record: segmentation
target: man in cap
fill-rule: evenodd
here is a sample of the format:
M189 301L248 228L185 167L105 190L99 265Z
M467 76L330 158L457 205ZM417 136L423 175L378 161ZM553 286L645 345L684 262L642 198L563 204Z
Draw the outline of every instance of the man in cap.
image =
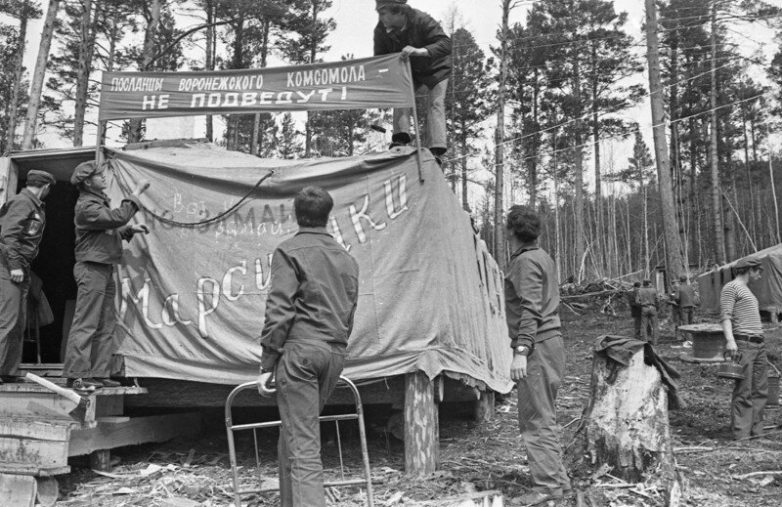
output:
M451 41L439 24L431 16L407 5L407 0L377 0L375 5L380 19L374 31L374 55L380 55L401 52L402 58L410 61L416 94L426 98L426 127L424 142L440 163L442 155L447 151L445 112L445 97L452 66L451 55ZM410 109L394 109L394 133L392 139L393 145L402 145L410 143Z
M31 278L30 265L37 255L45 227L46 221L44 199L56 181L50 173L38 170L30 170L27 175L26 186L20 193L9 198L7 202L0 207L0 382L21 382L23 377L19 376L19 366L21 362L23 348L22 325Z
M76 389L92 389L100 387L117 387L120 383L110 379L110 362L112 351L112 336L116 324L114 309L115 284L113 276L113 266L121 261L122 253L122 240L129 241L136 232L148 233L146 225L126 225L140 208L139 196L149 187L149 182L145 180L139 183L129 197L123 200L118 208L111 209L109 197L104 193L107 186L105 164L99 165L90 161L78 165L72 174L71 183L78 187L80 193L75 208L75 229L76 235L74 276L77 283L77 296L76 307L67 343L63 374L68 379L67 385Z
M733 267L734 279L723 286L720 299L721 321L726 342L725 349L727 353L738 358L744 378L735 382L731 406L731 430L736 441L763 435L763 413L768 397L768 376L766 347L760 317L758 301L748 284L761 278L763 269L759 258L740 259Z

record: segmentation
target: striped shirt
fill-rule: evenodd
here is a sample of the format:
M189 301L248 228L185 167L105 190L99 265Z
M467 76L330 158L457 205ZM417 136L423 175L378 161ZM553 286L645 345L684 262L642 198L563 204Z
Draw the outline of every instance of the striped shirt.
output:
M729 282L722 288L720 301L721 311L721 320L732 320L733 334L754 335L762 335L762 328L759 311L759 307L757 299L748 287L736 280Z

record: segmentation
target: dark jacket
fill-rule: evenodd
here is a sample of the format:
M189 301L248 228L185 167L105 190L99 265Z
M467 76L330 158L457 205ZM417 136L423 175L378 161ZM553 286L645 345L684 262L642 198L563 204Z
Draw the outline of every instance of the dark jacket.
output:
M46 222L45 211L45 204L26 188L18 194L11 197L0 208L0 252L6 259L9 271L16 269L28 269L30 264L37 255Z
M536 343L561 335L561 324L559 314L560 297L554 261L545 251L537 247L519 249L512 255L505 279L506 318L512 347L523 345L531 346Z
M431 88L450 76L452 66L451 55L452 46L451 41L437 22L429 15L416 9L411 9L406 25L402 30L394 30L389 33L380 21L377 25L374 32L374 55L382 55L400 52L405 46L411 46L417 48L426 48L429 53L429 57L411 57L410 61L414 83L418 85L423 84Z
M649 306L654 306L656 307L659 301L659 295L654 287L642 287L638 292L636 296L636 303L642 307Z
M118 208L111 209L109 197L104 194L99 194L86 190L82 190L75 207L75 216L74 220L76 232L75 253L76 262L94 262L106 264L116 264L120 262L122 255L122 240L130 240L133 235L132 230L126 225L140 208L138 201L135 197L123 200Z
M271 270L271 286L266 302L265 320L261 338L263 351L261 367L263 371L271 371L282 353L285 342L290 339L319 340L329 343L346 345L352 329L358 296L358 262L323 228L301 228L295 236L281 243L273 254Z

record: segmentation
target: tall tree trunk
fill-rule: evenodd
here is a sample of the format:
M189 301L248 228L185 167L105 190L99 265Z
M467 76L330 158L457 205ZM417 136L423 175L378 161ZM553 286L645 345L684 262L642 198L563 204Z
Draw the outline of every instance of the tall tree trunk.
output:
M596 231L595 238L595 246L596 254L593 258L602 263L601 270L605 273L605 268L606 250L602 239L604 218L603 213L601 170L601 162L600 141L599 136L600 132L598 94L598 80L597 71L598 59L596 42L593 41L591 51L592 66L591 79L591 90L592 128L594 159L596 217L595 224Z
M267 64L268 49L269 43L269 38L270 22L267 18L262 21L262 28L263 32L260 53L261 54L260 63L261 68L265 68ZM251 154L258 155L261 143L260 139L261 135L261 113L256 113L254 117L252 138L251 141ZM352 152L352 145L351 147L351 154Z
M555 224L556 232L555 245L555 257L557 270L558 282L561 282L562 273L563 273L562 267L561 234L561 224L559 200L559 181L557 165L557 157L556 144L557 133L555 129L551 137L553 138L552 142L554 147L552 157L552 168L551 172L554 180L554 202Z
M206 22L207 22L206 35L206 55L205 70L210 71L214 70L214 50L213 46L215 38L214 15L214 0L205 0ZM210 142L214 140L214 123L212 115L206 115L206 137Z
M500 269L504 271L506 264L506 252L504 220L503 212L504 208L504 185L505 173L504 160L505 118L505 90L507 78L507 57L509 28L508 26L512 0L502 0L502 15L500 57L500 75L497 102L497 125L495 133L495 193L494 198L495 240L494 253Z
M665 137L663 93L660 78L659 53L657 34L657 21L656 8L654 0L645 0L646 4L647 53L649 72L652 118L655 150L665 240L666 268L666 273L668 284L673 280L677 279L684 270L681 253L681 246L679 238L679 230L674 205L667 143Z
M749 197L750 214L749 215L749 229L753 240L757 241L757 230L755 210L755 205L754 186L752 181L752 177L749 153L749 140L746 110L743 104L740 109L741 113L742 129L744 144L745 168Z
M539 70L536 67L533 71L533 86L532 109L532 124L535 131L531 140L534 152L529 163L529 205L535 210L537 206L538 174L538 158L540 149L541 139L539 124L539 101L540 85L538 77Z
M19 35L17 45L17 52L14 64L14 75L7 113L7 123L6 144L4 148L0 153L13 151L14 146L18 108L19 93L21 86L23 67L23 60L26 44L26 36L28 24L28 16L27 9L23 8L19 18Z
M37 120L46 68L54 30L54 25L59 7L60 0L49 0L47 13L41 35L41 39L32 81L23 137L22 145L22 149L27 150L32 149L35 133Z
M155 53L155 49L157 34L160 22L162 5L160 0L150 0L151 4L149 8L151 16L145 34L142 56L142 61L140 67L140 71L150 71ZM142 119L133 119L129 121L129 126L128 143L135 143L140 141L142 137Z
M116 47L120 36L120 32L117 24L117 20L112 19L108 21L111 25L108 36L109 45L108 52L108 58L106 64L106 71L111 73L114 69L116 54ZM100 139L97 140L99 146L104 145L107 134L108 121L101 121L98 131L100 132Z
M725 238L721 213L721 201L719 168L718 143L717 98L716 53L716 31L717 27L716 16L716 2L712 2L711 19L711 89L710 93L711 115L711 171L712 217L714 233L714 256L717 263L721 265L726 262Z
M583 157L581 129L581 108L582 102L581 91L579 54L576 52L573 64L574 68L573 75L573 83L575 99L578 108L575 114L573 147L575 163L574 186L574 206L573 210L574 216L575 242L576 281L580 282L586 274L579 268L584 265L583 260L586 250L584 211L583 172Z
M92 59L94 48L94 26L92 14L92 0L82 0L82 8L78 67L76 79L76 90L74 112L74 127L72 143L75 148L83 145L84 124L89 88L89 78L92 67Z

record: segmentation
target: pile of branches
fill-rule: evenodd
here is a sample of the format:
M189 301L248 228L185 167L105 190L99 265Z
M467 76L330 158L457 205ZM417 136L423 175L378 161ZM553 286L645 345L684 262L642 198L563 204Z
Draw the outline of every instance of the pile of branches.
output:
M621 307L629 302L629 295L633 287L633 283L628 281L602 279L594 281L581 283L567 282L560 286L561 303L575 313L579 314L590 307L599 306L601 313L616 315L618 301Z

